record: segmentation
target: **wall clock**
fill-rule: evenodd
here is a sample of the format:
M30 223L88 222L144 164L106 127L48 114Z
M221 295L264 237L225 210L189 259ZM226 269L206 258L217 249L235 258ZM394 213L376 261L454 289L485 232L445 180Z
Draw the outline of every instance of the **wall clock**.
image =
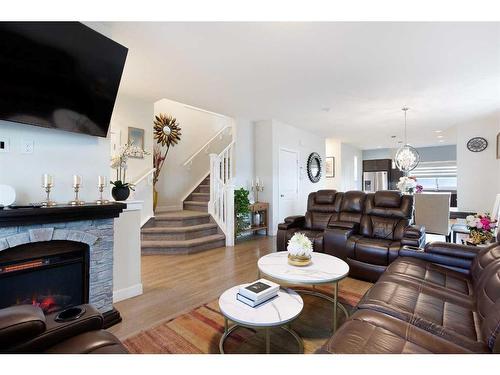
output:
M473 152L479 152L483 151L487 148L488 144L487 140L485 138L481 137L473 137L475 138L471 138L467 143L467 149Z

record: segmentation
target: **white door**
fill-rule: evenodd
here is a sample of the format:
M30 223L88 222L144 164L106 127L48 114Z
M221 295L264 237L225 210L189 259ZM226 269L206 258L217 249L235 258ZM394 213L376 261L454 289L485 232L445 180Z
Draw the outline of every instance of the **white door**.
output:
M298 160L298 152L285 149L280 149L279 158L279 212L278 223L282 222L286 217L298 214L297 210L299 206L298 197L299 175Z

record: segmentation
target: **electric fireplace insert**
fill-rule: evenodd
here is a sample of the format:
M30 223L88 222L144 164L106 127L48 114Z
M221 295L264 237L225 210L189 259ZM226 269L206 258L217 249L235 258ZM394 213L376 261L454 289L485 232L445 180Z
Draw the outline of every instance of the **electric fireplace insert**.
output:
M14 305L27 304L40 306L46 314L56 312L72 306L88 303L89 273L89 246L85 243L64 240L56 241L38 242L30 243L11 248L0 252L0 309Z

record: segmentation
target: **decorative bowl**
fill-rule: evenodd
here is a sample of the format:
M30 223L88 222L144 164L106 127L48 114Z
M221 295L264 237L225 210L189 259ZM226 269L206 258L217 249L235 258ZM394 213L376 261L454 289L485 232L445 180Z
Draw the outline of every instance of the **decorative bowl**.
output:
M312 257L310 256L297 256L289 254L288 255L288 262L290 265L302 267L300 266L306 266L310 264L311 262Z

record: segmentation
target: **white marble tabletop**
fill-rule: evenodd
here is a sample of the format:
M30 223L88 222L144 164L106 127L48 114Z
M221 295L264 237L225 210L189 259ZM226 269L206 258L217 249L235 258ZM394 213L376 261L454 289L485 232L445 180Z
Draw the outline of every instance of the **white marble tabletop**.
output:
M312 262L306 266L293 266L288 263L288 252L282 251L263 256L258 261L258 268L263 274L284 282L302 284L319 284L333 282L342 279L348 275L349 271L349 267L346 262L336 257L326 254L313 252L312 257Z
M283 325L295 319L301 312L303 308L303 300L297 293L290 289L281 288L278 293L278 296L254 308L239 301L235 298L240 286L245 286L250 284L242 284L226 290L220 297L219 302L220 309L225 317L238 324L256 327L270 327Z

